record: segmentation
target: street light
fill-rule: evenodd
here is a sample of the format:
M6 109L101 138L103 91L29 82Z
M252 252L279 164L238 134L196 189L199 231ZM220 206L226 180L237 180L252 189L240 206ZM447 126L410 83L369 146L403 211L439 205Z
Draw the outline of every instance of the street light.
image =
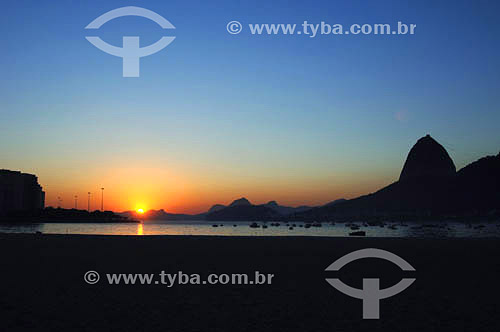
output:
M90 200L91 192L88 192L88 211L90 214Z
M103 198L104 188L101 188L101 209L102 213L104 211L103 206Z

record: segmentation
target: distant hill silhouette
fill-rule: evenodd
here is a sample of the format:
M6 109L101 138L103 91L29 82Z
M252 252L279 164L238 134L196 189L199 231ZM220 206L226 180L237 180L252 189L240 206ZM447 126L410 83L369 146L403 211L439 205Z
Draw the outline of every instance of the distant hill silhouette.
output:
M229 207L242 206L251 206L252 204L247 199L243 197L244 198L237 199L232 202L229 206Z
M229 206L225 207L224 205L214 205L209 211L206 217L207 220L220 221L242 220L249 221L269 219L276 218L280 219L294 213L306 211L312 208L308 206L291 207L279 205L276 201L271 201L265 204L257 205L253 205L247 198L241 198L232 202ZM217 207L216 210L212 208Z
M240 206L250 206L252 205L245 197L238 199L234 200L231 204L230 202L229 207ZM207 212L207 214L209 214L213 212L219 211L226 208L227 206L220 204L214 204Z
M225 208L227 206L220 204L216 204L214 205L209 209L207 213L209 213L213 212L218 211Z
M500 155L486 157L470 164L457 172L453 162L444 148L428 135L418 140L411 150L401 173L400 180L389 185L374 193L366 195L337 204L315 208L295 215L295 219L316 220L322 220L349 217L374 216L404 216L421 217L444 216L485 216L500 213Z
M140 214L135 211L125 211L117 214L124 217L133 218L144 220L163 220L167 221L184 220L205 220L205 213L196 215L182 214L169 213L161 209L159 210L149 210L141 214Z
M276 201L271 201L262 205L272 209L279 214L284 216L292 214L298 212L306 211L312 208L313 207L308 206L304 206L292 207L279 205Z
M323 206L332 206L346 201L346 199L340 198L342 199L338 199L328 203Z
M219 221L252 221L256 220L272 218L279 215L274 210L268 207L261 205L252 205L249 200L243 197L235 200L228 206L218 210L210 212L206 215L206 220Z

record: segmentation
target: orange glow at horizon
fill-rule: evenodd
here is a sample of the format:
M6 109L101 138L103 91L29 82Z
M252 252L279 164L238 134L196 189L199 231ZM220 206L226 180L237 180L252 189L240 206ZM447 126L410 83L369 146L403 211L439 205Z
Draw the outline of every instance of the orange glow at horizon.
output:
M275 199L281 205L292 206L307 205L312 206L325 204L339 198L351 198L374 191L394 181L396 175L375 172L361 178L359 172L323 174L300 174L279 172L272 175L255 173L251 176L247 174L235 173L234 169L211 170L207 175L194 166L185 165L182 169L176 165L163 162L161 167L143 161L136 164L131 160L120 160L119 164L110 161L105 169L89 167L87 173L70 169L62 175L34 169L33 173L37 174L46 194L46 206L56 207L60 204L57 197L61 197L61 208L74 208L74 196L87 197L87 192L92 192L90 204L92 210L101 209L101 187L105 188L103 195L104 210L117 212L132 211L142 215L139 210L147 211L163 209L167 212L193 214L205 212L214 204L229 204L234 200L245 196L252 204L263 204ZM78 200L78 208L86 207L86 202ZM66 178L72 178L73 182L66 182Z

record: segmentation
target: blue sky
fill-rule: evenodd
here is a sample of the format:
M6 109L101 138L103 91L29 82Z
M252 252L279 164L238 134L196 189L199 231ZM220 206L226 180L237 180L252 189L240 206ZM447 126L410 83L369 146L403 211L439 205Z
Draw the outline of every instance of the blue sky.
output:
M223 201L241 193L258 202L273 198L291 204L326 202L342 196L350 197L373 190L396 179L409 149L419 137L429 133L445 146L459 168L484 155L498 153L500 145L499 124L499 28L497 22L498 4L493 1L256 1L242 3L234 1L14 1L4 4L4 17L1 22L0 139L1 167L37 173L48 188L48 200L104 183L103 168L111 172L128 164L127 177L134 178L150 169L169 169L160 187L168 189L170 196L163 201L144 198L155 208L167 207L176 210L204 209L210 194ZM122 36L140 36L142 46L153 43L164 35L174 35L176 40L160 52L140 60L141 78L122 78L122 59L103 53L84 39L90 32L83 28L98 16L112 9L131 5L147 8L165 16L177 29L165 32L155 23L143 18L127 17L115 19L93 33L112 45L121 46ZM416 35L394 36L359 35L341 36L254 36L248 32L248 23L301 23L305 20L311 23L363 24L404 22L417 24ZM226 25L230 20L239 20L245 28L240 35L227 34ZM151 174L143 174L145 182L155 182ZM127 205L116 198L116 208ZM175 195L186 198L172 204ZM146 189L137 196L153 195Z

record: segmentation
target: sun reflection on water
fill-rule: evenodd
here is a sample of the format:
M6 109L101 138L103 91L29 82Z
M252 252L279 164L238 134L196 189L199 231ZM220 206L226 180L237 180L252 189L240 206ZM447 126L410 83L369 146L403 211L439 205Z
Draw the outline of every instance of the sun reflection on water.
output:
M141 223L139 223L137 229L137 235L144 235L143 230L143 224Z

